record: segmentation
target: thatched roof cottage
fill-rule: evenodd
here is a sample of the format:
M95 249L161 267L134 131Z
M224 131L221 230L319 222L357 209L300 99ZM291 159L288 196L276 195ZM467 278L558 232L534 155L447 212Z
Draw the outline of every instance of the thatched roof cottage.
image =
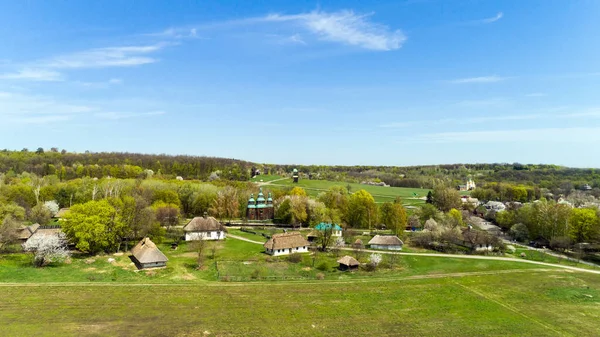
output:
M368 244L372 249L395 250L402 250L403 243L397 236L387 235L377 235L371 239Z
M225 228L220 222L213 217L208 216L205 212L204 217L196 217L191 220L183 229L185 233L185 241L204 240L221 240L225 239L226 235Z
M275 256L292 254L293 253L304 253L308 252L309 242L298 232L290 232L286 233L275 234L263 245L266 250L266 253Z
M131 251L132 255L130 257L135 264L138 269L154 268L161 267L165 267L168 259L157 247L150 239L146 237L137 244Z
M24 227L19 228L17 233L19 241L23 243L27 241L38 229L41 226L37 223L32 225Z
M356 269L360 265L359 261L354 258L350 256L346 255L338 260L339 265L339 269L342 270Z

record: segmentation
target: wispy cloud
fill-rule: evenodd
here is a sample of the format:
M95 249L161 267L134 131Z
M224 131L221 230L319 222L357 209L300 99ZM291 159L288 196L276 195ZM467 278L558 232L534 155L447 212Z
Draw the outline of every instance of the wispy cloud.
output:
M381 128L402 128L423 125L440 125L453 124L457 125L472 124L506 121L541 120L539 119L550 120L572 119L583 118L600 118L600 109L593 108L582 111L550 114L546 112L542 112L525 114L501 115L482 116L478 117L452 118L431 120L421 120L400 122L386 123L378 125Z
M92 49L56 57L46 62L41 62L42 65L48 68L66 69L87 68L118 67L124 67L142 65L156 62L159 60L149 55L162 49L168 45L167 43L157 43L150 45L127 46L100 48Z
M176 28L172 27L157 33L144 34L144 36L149 36L153 37L166 38L177 39L198 38L198 28Z
M372 50L387 51L399 49L406 40L406 36L399 30L392 30L387 26L369 21L371 14L357 14L352 11L346 10L330 13L319 11L292 15L272 14L265 17L252 19L247 21L248 23L267 22L289 22L294 23L319 37L322 40L340 43L359 47Z
M118 78L112 78L106 81L94 82L92 82L78 81L72 82L83 87L92 88L96 89L100 88L104 89L105 88L109 88L123 83L123 80Z
M492 23L497 21L503 18L503 12L499 12L493 17L487 18L480 20L478 20L478 22L486 24Z
M503 81L509 79L509 77L501 77L494 75L490 76L486 76L476 77L464 78L456 79L448 81L448 82L456 84L482 83L494 83Z
M13 73L0 74L0 79L22 80L39 81L60 81L64 80L63 76L58 72L52 70L42 69L37 69L25 68Z
M587 143L600 141L600 127L574 127L572 128L551 128L529 129L489 130L483 131L449 132L422 134L403 141L403 143L409 142L416 143L462 143L475 141L481 143L533 142Z
M67 121L75 119L91 119L96 118L117 120L116 119L162 115L165 111L135 111L137 107L133 106L132 112L123 113L110 109L104 104L100 102L82 102L66 101L62 99L52 97L9 92L0 92L0 118L5 122L34 124L35 123L46 123L63 121Z
M106 112L96 113L95 116L100 118L114 120L115 120L138 117L144 117L164 115L166 113L163 111L156 111L137 113L132 113L114 112L110 111L112 112Z

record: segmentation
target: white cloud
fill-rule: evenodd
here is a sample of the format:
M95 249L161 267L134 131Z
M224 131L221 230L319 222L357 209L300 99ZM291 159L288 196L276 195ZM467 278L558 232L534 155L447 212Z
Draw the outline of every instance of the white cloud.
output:
M421 143L455 143L476 142L481 143L536 142L583 143L587 143L600 141L600 127L574 127L572 128L552 128L511 130L496 130L478 131L456 132L449 132L422 134L407 140L408 142Z
M25 68L13 73L1 74L0 79L28 80L35 81L62 81L63 79L62 75L58 72L52 70L42 69L37 69Z
M503 17L503 12L498 12L496 16L480 20L477 20L481 23L487 24L495 22L499 20Z
M64 68L68 69L87 68L116 67L121 67L134 66L157 62L158 60L147 55L156 52L164 48L168 44L162 43L158 43L152 45L97 48L56 57L46 62L40 63L47 68Z
M466 78L462 78L448 81L451 83L459 84L478 83L493 83L503 81L509 78L507 77L501 77L493 75L491 76L474 77Z
M299 24L300 26L324 40L346 44L372 50L386 51L399 49L406 40L405 35L399 30L391 30L387 26L371 22L367 19L373 14L362 15L356 14L352 11L345 10L340 12L329 13L318 11L314 11L310 13L291 15L272 14L265 17L247 21L250 22L293 22Z
M110 84L122 84L123 82L123 80L118 78L112 78L107 82Z

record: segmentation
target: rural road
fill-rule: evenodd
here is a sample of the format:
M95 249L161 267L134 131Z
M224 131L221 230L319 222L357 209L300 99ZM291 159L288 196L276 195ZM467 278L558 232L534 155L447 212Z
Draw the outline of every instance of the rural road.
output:
M513 262L526 263L554 267L575 271L596 274L600 275L600 270L593 270L582 268L535 261L513 258L488 256L474 255L459 255L436 253L413 253L401 252L385 251L366 249L362 249L363 252L409 256L439 257L444 258L474 259L485 260L506 261ZM228 237L256 244L264 245L264 242L260 242L234 235L228 234ZM339 248L348 251L353 251L353 248Z

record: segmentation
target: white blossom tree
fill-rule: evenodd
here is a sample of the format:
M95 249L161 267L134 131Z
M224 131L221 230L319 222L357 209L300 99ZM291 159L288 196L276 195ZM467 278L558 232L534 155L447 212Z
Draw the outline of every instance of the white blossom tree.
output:
M382 259L382 255L377 253L372 253L369 258L369 263L374 267L376 267L381 263Z
M58 213L59 209L59 206L56 200L49 200L44 203L44 207L50 211L52 215L53 216L54 216Z
M57 235L34 235L28 239L26 243L23 246L24 250L34 254L34 266L41 267L53 262L62 262L67 259L70 255L66 242L64 234L61 233Z

